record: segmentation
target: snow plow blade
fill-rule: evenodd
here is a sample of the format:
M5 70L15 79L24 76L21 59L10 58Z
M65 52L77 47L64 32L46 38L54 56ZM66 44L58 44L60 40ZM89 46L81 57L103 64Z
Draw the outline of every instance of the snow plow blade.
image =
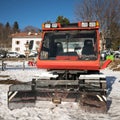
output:
M82 94L81 98L80 99L80 105L83 111L84 110L85 112L96 113L107 113L107 103L106 98L107 97L96 94L93 94L89 93L91 94Z
M81 108L86 112L99 113L106 113L107 111L107 95L106 88L107 90L106 83L106 77L104 75L100 74L92 74L90 75L82 75L79 77L80 83L80 92L81 90L80 104Z
M18 108L35 106L35 102L38 101L50 101L56 104L60 104L63 102L78 102L83 110L87 111L88 112L95 112L106 113L107 109L106 102L107 104L106 95L106 81L104 77L100 76L101 77L100 79L98 75L93 75L89 76L85 75L81 76L78 80L49 80L51 79L43 80L38 79L40 80L33 79L31 83L27 84L23 84L15 85L10 86L8 94L8 105L9 109L14 109Z
M70 101L75 101L75 102L79 100L80 96L78 89L77 91L78 85L78 81L73 80L69 81L64 80L60 80L56 82L56 80L40 80L36 81L34 78L31 83L23 84L12 85L9 87L8 96L8 108L12 110L13 109L15 109L25 107L33 107L35 106L35 102L39 100L40 101L51 101L56 104L60 104L63 101L72 102ZM67 89L66 87L67 85Z
M35 104L36 98L36 94L35 96L36 92L31 89L31 85L27 84L19 84L17 85L12 85L9 87L8 96L8 108L12 110L12 109L16 109L24 107L33 107Z

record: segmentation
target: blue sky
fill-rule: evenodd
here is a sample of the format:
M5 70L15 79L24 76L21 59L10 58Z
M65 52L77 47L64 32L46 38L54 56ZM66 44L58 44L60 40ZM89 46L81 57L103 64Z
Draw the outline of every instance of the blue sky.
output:
M61 15L68 18L71 21L69 22L74 22L76 21L75 16L75 7L79 2L80 4L80 0L0 0L0 23L6 24L6 22L9 22L11 25L15 22L13 21L17 21L19 25L20 29L22 29L27 26L30 25L40 28L42 23L47 21L50 20L51 22L55 22L57 17L60 15Z

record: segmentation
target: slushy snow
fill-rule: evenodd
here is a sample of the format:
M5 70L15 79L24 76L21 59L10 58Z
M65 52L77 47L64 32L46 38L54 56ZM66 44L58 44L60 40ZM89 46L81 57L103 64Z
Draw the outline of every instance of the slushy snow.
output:
M108 112L107 114L95 113L89 113L82 111L78 103L70 102L69 103L65 102L56 106L56 105L49 101L48 102L38 101L37 102L35 107L25 108L27 107L25 107L21 109L9 110L7 104L7 94L9 87L9 85L0 84L0 120L120 120L120 72L114 72L111 70L107 69L100 71L105 75L106 75L107 80L108 94L108 108L109 106ZM50 77L51 77L51 73L46 73L46 71L44 70L39 69L39 70L36 68L32 68L30 69L24 69L26 70L18 69L7 69L4 71L0 71L0 75L10 75L11 78L26 82L29 81L31 81L33 77L39 76L43 76L46 77L46 75Z

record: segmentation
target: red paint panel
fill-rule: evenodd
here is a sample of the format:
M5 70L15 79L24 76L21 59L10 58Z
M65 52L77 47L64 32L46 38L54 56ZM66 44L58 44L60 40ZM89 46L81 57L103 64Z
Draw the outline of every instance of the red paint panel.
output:
M56 60L74 60L72 61L77 60L78 60L78 56L58 56L57 55Z
M109 59L105 61L102 66L101 69L105 69L112 61L113 60L109 60Z
M94 61L74 61L70 60L72 61L68 60L70 61L65 60L67 61L61 60L57 61L53 60L38 60L37 62L37 66L38 68L47 69L61 69L74 70L72 69L77 70L99 70L100 66L99 61L98 60Z

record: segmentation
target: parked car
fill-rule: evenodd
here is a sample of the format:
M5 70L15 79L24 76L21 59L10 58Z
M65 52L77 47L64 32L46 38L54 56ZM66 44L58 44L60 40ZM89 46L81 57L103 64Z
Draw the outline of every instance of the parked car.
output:
M19 54L18 58L24 58L27 57L23 54Z
M120 51L114 51L113 55L114 55L115 58L120 58Z
M38 53L36 52L32 53L31 54L30 52L29 57L37 57Z
M6 56L6 54L7 52L3 50L0 50L0 58L5 58Z
M6 56L9 58L18 58L20 54L16 52L8 52Z
M4 56L4 54L0 53L0 58L3 58Z

